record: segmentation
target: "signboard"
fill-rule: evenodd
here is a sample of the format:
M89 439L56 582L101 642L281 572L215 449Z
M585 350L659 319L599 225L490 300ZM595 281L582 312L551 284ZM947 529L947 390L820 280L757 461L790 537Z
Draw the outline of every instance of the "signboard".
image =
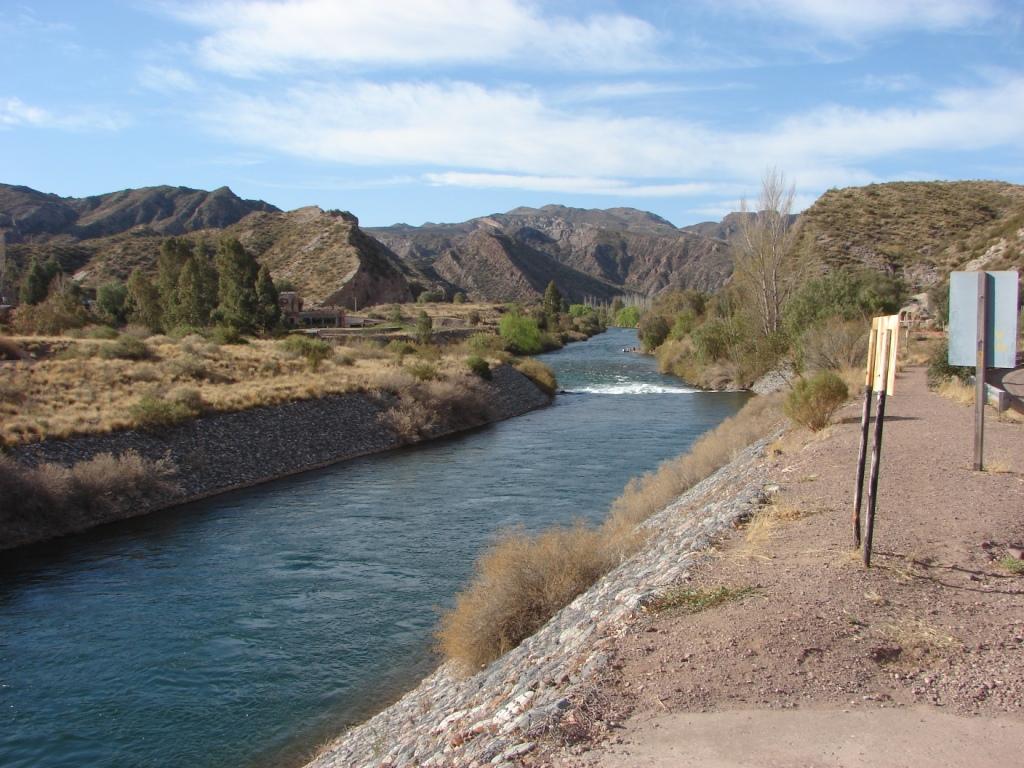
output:
M1018 309L1018 273L1014 271L985 272L987 300L986 313L986 345L985 368L1016 368L1017 313ZM977 361L978 299L979 285L978 272L953 272L950 276L949 317L949 365L976 367Z
M887 395L893 395L895 379L899 331L899 315L873 317L869 349L868 369L872 391L879 392L884 389ZM885 345L886 331L890 331L888 349ZM886 381L882 381L883 370L887 370ZM888 356L888 365L885 365L885 356Z

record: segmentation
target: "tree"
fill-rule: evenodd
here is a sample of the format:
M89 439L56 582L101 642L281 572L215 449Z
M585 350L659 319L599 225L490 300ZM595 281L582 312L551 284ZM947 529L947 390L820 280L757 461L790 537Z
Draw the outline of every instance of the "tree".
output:
M781 307L797 283L797 277L792 260L792 247L795 231L790 219L796 190L792 184L787 187L785 175L772 167L763 176L757 212L749 212L745 198L740 202L740 229L733 242L734 280L742 296L755 313L759 329L765 337L781 329Z
M199 264L194 256L189 256L185 261L179 273L174 300L176 325L194 327L201 327L207 325L209 321L210 308L205 305L203 294L202 277Z
M415 329L417 343L424 345L428 344L432 341L433 324L432 320L426 312L421 310L417 318Z
M641 317L637 325L638 335L645 351L652 351L661 345L668 336L670 328L665 318L659 314L647 313Z
M156 332L162 329L162 314L159 292L154 283L137 267L131 274L127 282L127 315L130 320L137 322Z
M128 293L125 283L115 280L102 284L97 290L96 305L103 317L109 322L116 325L124 324L126 317Z
M20 304L33 305L40 303L46 298L49 282L45 268L34 258L33 258L22 282L19 293Z
M218 276L218 295L219 301L216 313L217 319L224 324L232 327L241 332L250 331L258 324L258 304L255 285L259 267L256 261L236 238L225 238L218 246L216 257L216 264Z
M259 325L264 330L270 330L277 326L281 318L281 314L279 302L279 295L269 270L266 265L262 265L258 272L255 286L259 316Z
M191 257L191 247L187 241L177 238L169 238L161 244L160 253L158 257L156 286L159 294L163 324L168 330L182 324L188 324L179 305L179 297L178 292L180 275L185 264Z
M530 355L539 353L542 349L542 342L540 330L536 322L533 318L523 316L513 311L502 316L499 325L499 333L507 349L515 354Z
M557 326L557 321L562 305L562 296L554 280L549 282L544 293L543 304L544 315L546 316L549 328L553 328Z

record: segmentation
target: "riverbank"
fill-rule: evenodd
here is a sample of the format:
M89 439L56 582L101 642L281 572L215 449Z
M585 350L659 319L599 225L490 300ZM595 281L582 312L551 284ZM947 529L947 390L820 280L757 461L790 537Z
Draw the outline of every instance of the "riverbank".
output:
M13 503L0 512L0 549L30 544L115 520L127 518L350 459L440 437L516 416L551 403L551 397L511 365L494 366L490 380L466 376L462 382L469 396L442 408L438 402L398 394L355 392L252 408L243 411L211 414L157 431L127 430L14 445L7 453L18 464L31 469L49 463L69 467L108 454L116 457L130 453L167 468L175 490L149 503L60 519L18 516Z
M754 445L649 521L655 533L642 551L598 582L519 647L470 678L445 664L392 707L345 734L309 764L315 768L350 766L595 765L678 765L691 736L705 758L717 749L721 765L763 765L761 752L733 754L735 717L703 722L682 715L710 711L743 715L752 708L764 729L814 727L824 745L854 727L866 734L874 708L928 705L986 718L975 728L933 709L919 718L930 723L920 738L901 733L899 747L920 755L924 740L1010 728L1013 738L990 742L985 765L1014 762L1005 745L1024 733L1024 681L1014 660L1024 642L1020 579L1004 564L1009 544L1024 538L1018 511L1024 504L1024 469L1019 452L1020 425L996 423L987 436L993 472L972 473L968 464L970 412L925 391L921 369L901 377L901 396L891 400L874 569L865 572L850 549L848 484L859 428L856 406L847 407L833 427L815 437L799 431ZM861 764L822 755L798 739L771 752L778 759L823 759L828 766ZM898 748L892 733L872 745L870 755ZM790 725L775 723L765 710L786 709Z

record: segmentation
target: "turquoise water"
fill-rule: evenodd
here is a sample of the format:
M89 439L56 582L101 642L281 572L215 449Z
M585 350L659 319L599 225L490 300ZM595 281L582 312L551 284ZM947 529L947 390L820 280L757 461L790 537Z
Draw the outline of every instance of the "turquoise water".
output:
M6 768L92 766L258 767L299 764L317 744L396 697L432 668L431 633L438 613L469 575L473 558L498 530L517 524L531 530L580 517L600 519L629 478L684 450L697 436L737 410L746 399L741 393L698 393L656 371L651 359L620 351L636 343L632 331L615 330L544 357L565 390L554 406L452 439L353 461L19 551L0 553L0 764Z

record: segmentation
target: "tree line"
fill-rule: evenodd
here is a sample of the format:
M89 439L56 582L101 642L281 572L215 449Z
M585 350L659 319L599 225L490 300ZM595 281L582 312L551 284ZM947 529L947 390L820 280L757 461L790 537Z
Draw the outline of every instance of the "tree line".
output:
M281 323L277 288L266 265L261 266L236 238L223 238L212 248L205 240L194 243L182 238L169 238L161 244L154 278L139 268L134 269L126 282L110 281L97 288L94 311L99 318L111 324L138 323L155 332L167 332L184 328L202 328L212 325L224 326L243 334L271 331ZM51 332L58 326L73 327L89 320L78 284L66 278L54 259L42 264L34 258L25 273L20 290L19 324L26 330Z

